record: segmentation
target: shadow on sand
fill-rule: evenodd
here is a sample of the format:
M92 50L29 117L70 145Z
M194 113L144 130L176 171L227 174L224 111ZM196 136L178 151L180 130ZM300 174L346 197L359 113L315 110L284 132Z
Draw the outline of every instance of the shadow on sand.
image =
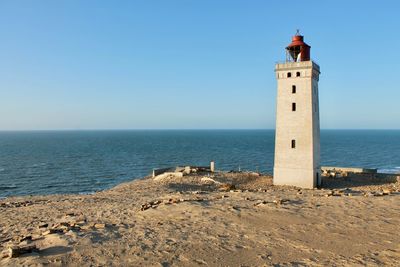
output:
M374 175L357 175L346 177L335 178L327 177L322 177L322 188L331 189L347 188L363 186L384 185L396 183L398 179L396 175L382 174L376 174Z

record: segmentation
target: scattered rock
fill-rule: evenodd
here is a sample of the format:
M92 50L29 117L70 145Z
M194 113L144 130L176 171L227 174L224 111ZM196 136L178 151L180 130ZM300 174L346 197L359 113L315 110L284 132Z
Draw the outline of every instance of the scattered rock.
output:
M161 205L162 201L158 200L156 201L154 201L147 203L141 205L141 209L139 210L143 211L146 210L150 208L157 208L160 203Z
M81 225L85 225L86 224L86 220L81 220L76 222L75 221L75 225L79 225L77 226Z
M3 243L7 242L13 239L12 237L8 237L0 240L0 244Z
M333 195L333 191L329 191L323 196L328 197L329 197Z
M203 191L193 191L190 193L195 194L207 194L207 192Z
M186 166L183 171L184 174L187 175L191 173L191 167L190 166Z
M277 200L273 200L273 204L274 202L277 206L278 205L282 204L282 201L279 199Z
M47 228L48 227L48 223L41 223L43 224L39 224L38 228Z
M176 166L178 167L175 167L175 172L183 172L185 169L185 167L180 166Z
M343 194L343 192L339 191L334 191L332 194L332 196L342 196Z
M141 209L139 210L143 211L148 209L151 208L152 205L150 203L146 203L141 205Z
M68 230L70 228L70 224L67 222L62 222L55 224L53 227L53 229L66 230Z
M93 226L89 225L82 225L84 226L80 226L79 229L82 230L89 230L93 228Z
M221 191L228 191L237 189L235 187L235 185L227 183L223 183L225 184L220 184L218 188Z
M20 238L19 242L25 242L23 241L31 242L32 240L32 235L28 235L26 236L22 236L24 237Z
M263 200L265 201L259 201L254 204L254 206L257 206L255 207L260 206L265 206L267 203L267 201Z
M170 204L171 204L172 199L167 199L169 200L163 200L163 204L167 205Z
M32 241L33 241L43 238L41 234L32 234Z
M181 201L179 200L181 199L175 198L171 198L170 200L169 198L169 203L175 204Z
M276 204L276 205L280 205L290 201L289 199L277 199L272 202Z
M6 253L8 257L13 258L21 256L21 255L30 253L34 252L38 252L40 250L35 246L37 245L29 245L27 246L15 246L8 248L8 253Z
M106 224L104 223L95 223L94 226L96 229L104 229L106 226Z
M200 181L205 184L221 184L221 183L209 177L202 177Z
M59 230L57 229L51 229L47 230L41 234L44 236L51 234L53 234L59 232Z
M388 189L383 189L382 191L383 195L390 195L391 193L392 192Z

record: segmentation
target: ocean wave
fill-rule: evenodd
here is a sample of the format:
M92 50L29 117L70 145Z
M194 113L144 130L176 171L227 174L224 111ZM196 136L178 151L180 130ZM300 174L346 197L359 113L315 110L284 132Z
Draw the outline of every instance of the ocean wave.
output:
M39 188L43 189L56 188L57 188L60 186L58 185L51 184L49 185L45 185Z
M0 185L0 190L5 190L18 188L18 186L14 185Z
M46 166L46 163L35 163L29 166L30 168L34 168L44 166Z
M400 174L400 167L395 167L393 168L384 168L376 170L378 171L378 173L396 174Z

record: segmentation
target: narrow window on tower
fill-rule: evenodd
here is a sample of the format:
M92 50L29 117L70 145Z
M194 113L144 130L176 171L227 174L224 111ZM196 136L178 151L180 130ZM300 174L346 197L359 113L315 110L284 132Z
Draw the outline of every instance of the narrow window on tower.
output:
M288 78L292 77L291 76L291 72L288 72L287 75Z
M296 111L296 103L292 103L292 111Z
M296 92L296 86L294 85L292 85L292 94L295 94Z
M296 140L291 140L291 147L292 149L296 148Z
M300 72L296 72L296 77L300 77Z

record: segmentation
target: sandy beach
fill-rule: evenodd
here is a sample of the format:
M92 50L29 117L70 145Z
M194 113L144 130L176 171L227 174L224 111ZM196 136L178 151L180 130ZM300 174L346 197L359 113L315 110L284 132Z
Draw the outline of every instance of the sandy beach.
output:
M272 177L253 174L216 173L209 175L194 174L182 177L169 177L156 181L149 177L119 185L109 190L89 195L61 195L12 197L0 201L0 249L3 253L0 262L2 266L210 266L396 266L400 260L400 182L379 184L358 184L339 179L325 180L325 188L310 190L272 186ZM18 248L34 246L34 252L11 257L9 247Z

